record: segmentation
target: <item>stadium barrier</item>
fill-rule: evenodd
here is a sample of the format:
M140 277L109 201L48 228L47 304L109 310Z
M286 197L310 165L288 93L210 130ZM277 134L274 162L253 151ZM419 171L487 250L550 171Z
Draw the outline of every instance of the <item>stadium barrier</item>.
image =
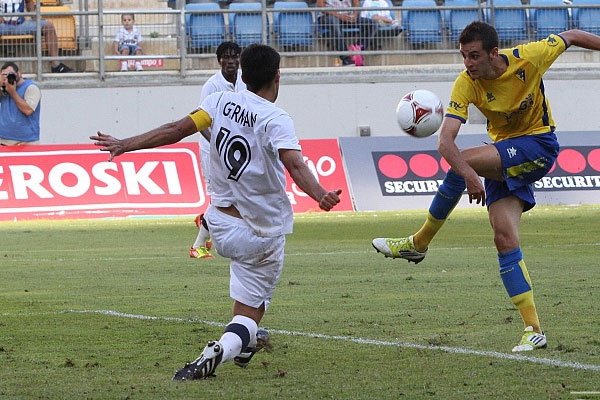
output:
M288 2L251 2L215 3L210 2L187 4L181 0L179 8L129 9L105 9L102 1L83 0L70 6L49 6L37 7L35 12L5 13L4 18L32 18L53 20L59 40L59 61L70 62L76 71L89 73L101 81L109 74L119 74L119 63L124 60L154 60L145 64L148 68L169 71L184 77L188 70L215 68L214 49L223 40L235 40L244 46L253 42L262 42L274 46L282 53L282 67L324 67L336 65L339 56L359 54L357 50L335 48L330 27L318 23L323 9L302 1ZM371 46L359 52L366 57L367 65L432 64L456 64L462 62L457 50L456 38L461 29L473 19L482 20L498 25L504 47L539 38L554 29L579 28L596 33L600 32L600 3L577 3L568 6L559 1L555 4L515 0L517 4L506 5L464 0L448 0L442 5L432 2L406 1L400 6L388 2L388 7L379 8L365 7L342 9L330 8L326 10L390 11L396 20L392 28L381 26L372 38L361 37L360 30L346 29L342 32L347 44L363 43L370 39ZM24 73L34 74L37 81L49 78L47 44L38 26L38 31L20 38L6 38L0 41L0 48L6 59L22 63ZM144 38L144 56L121 56L113 53L113 39L121 26L120 17L122 13L135 13L136 25ZM518 22L519 26L508 28L502 19L507 11L517 11L522 19L509 18L511 24ZM561 15L560 24L549 26L545 21L556 21L555 15ZM588 53L589 51L573 49L569 52Z
M181 143L156 149L138 151L120 156L112 162L107 162L107 154L90 145L10 146L0 147L0 220L120 217L154 215L193 215L206 211L210 197L206 194L199 161L199 145L195 143ZM305 161L320 183L327 189L342 189L341 201L335 211L353 211L427 209L449 167L436 150L436 137L417 140L407 137L353 138L301 140ZM557 161L547 176L534 184L538 204L597 204L600 193L600 131L590 132L564 132L558 135L562 145ZM287 193L295 213L319 211L318 205L297 187L287 175ZM485 135L467 135L456 138L460 148L476 146L490 139ZM471 204L463 195L458 208L481 207Z

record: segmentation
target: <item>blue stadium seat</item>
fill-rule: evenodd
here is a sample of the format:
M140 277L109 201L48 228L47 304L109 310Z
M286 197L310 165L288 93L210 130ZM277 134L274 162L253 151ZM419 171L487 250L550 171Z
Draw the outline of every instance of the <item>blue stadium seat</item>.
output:
M274 32L279 32L278 41L279 45L284 46L291 46L295 45L312 46L314 39L314 27L313 15L309 10L308 3L301 1L276 1L273 6L273 10L280 9L298 9L299 12L273 12L274 24Z
M569 21L568 8L563 4L561 0L530 0L530 6L556 6L556 8L548 8L530 9L530 22L534 40L540 40L553 33L559 33L569 29Z
M448 31L449 37L452 42L456 42L460 34L465 27L472 22L479 20L479 12L477 0L446 0L445 6L456 6L473 7L473 9L463 10L445 10L446 22L446 26Z
M255 43L262 43L262 34L263 24L262 15L259 11L262 7L261 3L257 2L234 2L229 5L229 10L235 10L235 13L229 13L229 19L230 31L234 41L243 47ZM266 32L268 37L268 18L267 20ZM245 11L254 11L252 12L243 12Z
M188 34L189 44L192 49L201 49L213 46L218 46L225 38L225 23L223 14L217 13L208 14L186 14L186 33ZM219 4L207 2L208 3L191 3L186 5L186 11L209 11L220 10Z
M505 9L493 8L495 27L498 33L499 39L502 42L519 40L517 41L523 41L528 39L527 19L526 10L524 9ZM522 6L521 0L494 0L494 6Z
M429 10L409 10L403 11L403 16L406 11L406 19L403 18L405 31L408 36L408 42L412 45L419 45L429 43L439 43L443 41L442 22L442 15L440 11L435 9L437 5L434 0L405 0L401 6L409 8L429 8Z
M575 5L594 5L598 8L573 8L573 19L575 27L588 32L600 35L600 0L577 0Z

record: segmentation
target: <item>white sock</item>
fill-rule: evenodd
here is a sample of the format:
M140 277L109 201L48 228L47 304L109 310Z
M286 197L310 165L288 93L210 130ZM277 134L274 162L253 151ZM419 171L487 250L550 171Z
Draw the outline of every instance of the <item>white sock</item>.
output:
M223 348L223 357L221 363L224 363L232 359L241 353L244 345L243 340L244 337L251 342L253 337L256 343L256 335L258 327L255 321L248 317L240 315L235 315L232 320L231 323L227 325L225 332L219 340ZM247 342L244 346L248 346Z
M210 237L210 234L208 230L202 225L200 225L200 228L196 239L193 245L193 248L196 248L205 246L206 242Z

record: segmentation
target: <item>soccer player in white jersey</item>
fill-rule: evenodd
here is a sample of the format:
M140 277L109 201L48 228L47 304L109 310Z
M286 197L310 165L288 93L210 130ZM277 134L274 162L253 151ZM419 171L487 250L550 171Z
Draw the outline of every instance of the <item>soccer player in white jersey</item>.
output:
M212 128L210 145L211 163L209 172L212 192L212 203L206 213L206 219L216 249L219 254L230 259L230 295L233 299L233 318L218 341L209 341L199 357L175 373L174 380L202 379L211 376L219 365L236 358L243 364L249 361L256 349L258 324L269 306L273 292L283 268L285 236L293 231L293 211L285 190L285 167L296 184L324 210L329 212L339 201L340 189L328 191L322 187L304 162L291 117L273 104L278 95L280 75L279 66L280 56L272 47L253 43L241 53L242 78L249 89L238 93L222 92L212 94L203 101L201 107L179 121L166 124L140 135L120 140L102 133L90 137L101 150L110 152L109 160L125 152L175 143L192 134L208 127Z
M221 66L221 70L208 79L203 86L200 97L200 104L210 94L223 91L237 92L246 89L246 85L241 78L241 72L239 69L239 60L241 49L237 43L230 41L225 41L219 45L216 51L217 60ZM196 217L195 221L199 230L196 239L189 252L190 257L194 258L203 259L214 258L209 251L212 246L209 232L202 213ZM209 167L209 146L211 127L201 130L200 146L202 171L206 187L207 193L211 193L208 173Z
M537 41L504 50L498 50L498 36L494 27L482 22L473 22L464 29L459 37L460 51L466 68L455 81L450 102L441 129L439 140L439 151L451 167L431 204L427 218L421 229L412 236L401 238L375 238L372 245L387 257L402 258L417 263L424 259L429 245L459 200L466 187L470 202L487 206L497 251L502 281L511 300L520 313L526 327L520 343L513 348L513 352L529 351L546 347L547 339L541 328L533 297L532 283L524 263L519 241L519 227L521 214L535 206L532 183L547 174L558 155L559 147L555 133L555 126L541 76L570 45L600 51L600 37L583 31L571 30ZM460 151L455 143L461 124L466 122L469 103L473 104L486 116L488 133L494 143ZM481 183L480 177L485 177L485 185Z

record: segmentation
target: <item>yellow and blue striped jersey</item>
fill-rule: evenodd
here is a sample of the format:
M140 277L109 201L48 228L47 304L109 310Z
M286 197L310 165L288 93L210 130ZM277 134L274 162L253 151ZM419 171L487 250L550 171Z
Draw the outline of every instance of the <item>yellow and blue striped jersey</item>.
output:
M446 116L460 119L464 124L468 117L468 104L474 104L488 119L487 128L490 138L495 142L518 136L553 132L555 128L549 104L545 94L542 76L551 65L567 48L567 43L561 36L552 34L546 39L517 46L511 49L500 50L499 54L507 64L507 69L504 74L493 80L480 79L472 80L466 70L460 73L454 84Z

